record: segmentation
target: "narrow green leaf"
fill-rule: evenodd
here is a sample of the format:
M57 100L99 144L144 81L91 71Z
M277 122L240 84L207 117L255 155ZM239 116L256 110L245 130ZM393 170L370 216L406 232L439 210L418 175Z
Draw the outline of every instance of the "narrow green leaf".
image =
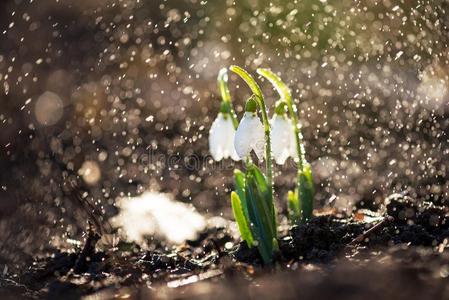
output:
M257 166L253 164L250 164L246 167L248 168L247 172L249 172L253 175L256 182L261 192L264 196L271 197L271 195L269 192L268 185L266 181L265 177Z
M241 200L243 197L244 199L245 191L245 177L244 173L239 170L240 169L235 169L234 171L234 175L235 181L236 191Z
M280 251L278 242L276 238L273 238L272 241L273 252L277 252Z
M302 215L301 220L303 223L311 219L313 214L314 190L313 179L310 165L308 163L299 175L299 182L300 180L299 189L299 200L300 202Z
M272 260L273 246L273 237L271 233L271 220L267 216L266 207L264 209L265 201L258 191L253 175L247 173L246 180L246 195L248 206L248 210L250 222L250 227L254 238L257 242L258 250L266 264L271 264Z
M234 172L235 184L236 188L236 192L240 199L243 212L245 217L247 221L248 224L249 222L248 211L248 207L245 192L245 174L238 169L235 169Z
M288 209L290 222L293 224L297 223L300 219L301 213L299 199L297 192L289 191L287 196L288 204Z
M274 204L271 192L268 188L268 185L265 177L257 166L252 164L248 166L248 171L252 174L256 184L257 190L260 195L260 197L264 200L263 205L264 210L263 212L270 221L270 229L272 237L277 237L277 231L276 218Z
M247 244L250 249L253 245L253 239L249 226L248 221L243 212L241 200L235 191L231 192L231 203L234 217L238 225L240 233L242 238Z
M259 251L264 260L267 264L271 263L273 251L277 249L277 225L276 221L274 203L272 199L272 195L268 187L267 180L258 167L252 164L247 165L246 182L246 194L248 206L249 218L252 225L252 232L257 238Z

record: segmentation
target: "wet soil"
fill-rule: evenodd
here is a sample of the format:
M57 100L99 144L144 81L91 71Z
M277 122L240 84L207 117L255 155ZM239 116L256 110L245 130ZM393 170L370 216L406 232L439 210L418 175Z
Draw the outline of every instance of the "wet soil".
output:
M197 239L176 247L170 247L154 242L151 250L143 250L137 244L121 242L113 248L100 250L96 245L99 237L91 227L82 248L70 252L61 250L41 258L36 258L34 262L17 274L11 275L4 271L0 278L0 294L2 299L30 298L75 299L90 295L102 300L117 297L142 299L157 298L260 298L288 299L300 296L304 299L393 299L449 299L449 226L448 207L427 202L418 202L408 196L395 194L387 198L377 211L362 209L350 216L344 216L336 213L318 216L306 223L286 229L279 240L280 250L275 257L275 264L264 267L256 250L234 240L225 228L208 228Z

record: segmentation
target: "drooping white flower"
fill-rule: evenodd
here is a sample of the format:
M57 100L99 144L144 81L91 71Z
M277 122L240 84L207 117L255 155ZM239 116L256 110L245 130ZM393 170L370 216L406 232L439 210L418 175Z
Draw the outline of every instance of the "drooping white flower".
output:
M214 121L210 129L209 134L209 148L212 156L214 160L219 161L224 158L230 157L235 160L239 160L239 157L236 152L233 143L236 132L230 116L223 113L219 113L217 117Z
M251 150L254 150L259 160L263 160L265 147L264 130L263 126L260 120L255 112L246 111L237 129L235 136L234 143L235 149L237 153L240 158L244 158L250 154Z
M280 115L275 113L271 121L271 133L272 153L276 163L281 165L285 163L286 159L289 157L297 158L297 154L295 134L293 125L290 119L289 119L284 115Z

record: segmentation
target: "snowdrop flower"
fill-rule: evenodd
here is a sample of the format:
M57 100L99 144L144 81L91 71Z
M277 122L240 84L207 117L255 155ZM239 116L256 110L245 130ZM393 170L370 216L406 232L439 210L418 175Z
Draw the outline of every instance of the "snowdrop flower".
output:
M256 113L256 109L257 105L254 99L251 98L247 101L245 109L246 111L237 129L235 136L234 143L235 149L237 153L240 158L244 158L250 154L251 150L254 150L259 160L263 160L265 147L264 128L261 122Z
M209 134L209 148L212 156L215 161L220 161L221 159L230 157L235 160L239 160L239 157L236 152L234 148L233 142L235 135L235 129L231 118L228 113L220 112L217 117L214 121L210 129Z
M297 154L295 134L294 127L290 119L286 116L285 112L285 108L282 108L283 104L281 104L276 107L276 111L271 121L271 133L272 153L275 160L277 164L283 165L288 157L290 156L297 159Z

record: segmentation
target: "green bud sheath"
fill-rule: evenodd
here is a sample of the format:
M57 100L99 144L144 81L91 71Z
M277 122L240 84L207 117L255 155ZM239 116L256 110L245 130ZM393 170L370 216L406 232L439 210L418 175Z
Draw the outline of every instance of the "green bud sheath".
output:
M277 115L281 115L281 116L285 115L287 110L286 109L286 103L283 101L280 100L276 102L275 111L275 112Z
M231 113L230 110L231 110L230 103L225 101L222 101L221 104L220 108L220 112L226 115L226 114L230 114Z
M255 113L257 109L257 103L253 94L247 101L245 106L245 110L246 112L250 112Z

